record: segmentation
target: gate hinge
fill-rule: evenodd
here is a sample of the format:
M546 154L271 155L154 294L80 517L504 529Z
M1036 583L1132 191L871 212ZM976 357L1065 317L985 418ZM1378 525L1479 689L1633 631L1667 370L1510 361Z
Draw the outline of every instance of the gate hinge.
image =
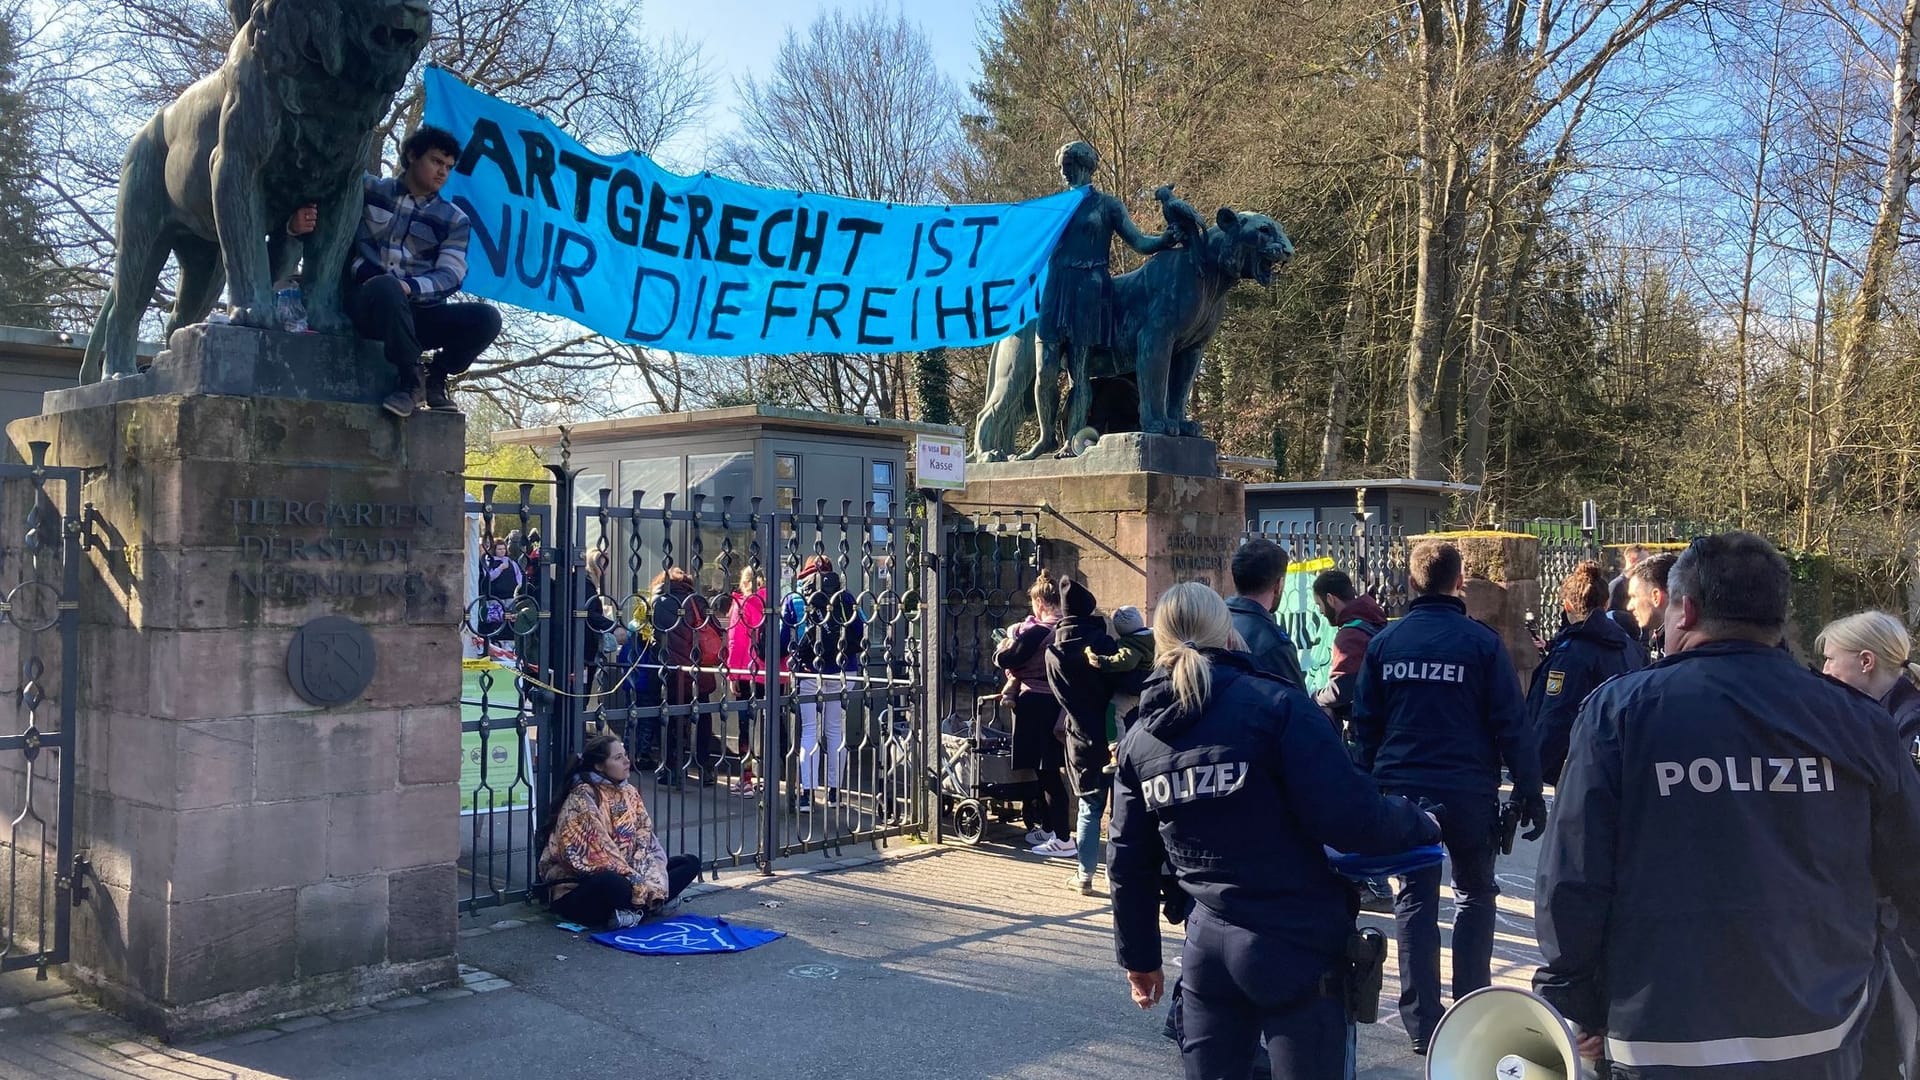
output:
M64 875L56 876L55 883L57 889L63 889L68 892L70 907L79 908L89 897L89 889L85 881L92 873L90 860L84 855L76 855L73 864L73 873L69 876Z
M940 557L937 553L930 552L922 553L923 568L929 570L938 570Z

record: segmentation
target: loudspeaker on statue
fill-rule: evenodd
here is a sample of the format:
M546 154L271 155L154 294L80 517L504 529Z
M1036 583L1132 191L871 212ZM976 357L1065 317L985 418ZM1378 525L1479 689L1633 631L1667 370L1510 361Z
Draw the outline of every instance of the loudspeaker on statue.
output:
M1425 1074L1428 1080L1595 1080L1595 1064L1579 1057L1573 1026L1545 1000L1525 989L1494 986L1477 990L1456 1002L1443 1016L1430 1041Z

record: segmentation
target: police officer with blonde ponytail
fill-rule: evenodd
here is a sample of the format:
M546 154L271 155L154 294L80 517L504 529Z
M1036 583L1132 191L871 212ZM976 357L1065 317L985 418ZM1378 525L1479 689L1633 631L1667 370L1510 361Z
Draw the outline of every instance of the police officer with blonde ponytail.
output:
M1920 768L1920 686L1915 685L1920 666L1911 661L1911 639L1900 619L1881 611L1865 611L1831 622L1815 640L1823 658L1823 672L1879 701L1894 718L1902 745ZM1863 1080L1891 1080L1920 1077L1920 946L1920 933L1911 925L1899 924L1887 940L1890 975L1886 992L1870 1018Z
M1665 660L1599 686L1580 711L1538 865L1537 928L1543 959L1534 988L1579 1028L1583 1053L1611 1060L1615 1080L1855 1080L1862 1077L1869 1016L1885 991L1882 946L1886 909L1905 921L1920 913L1920 778L1897 743L1891 719L1871 698L1805 669L1779 643L1786 627L1790 577L1785 559L1761 537L1737 532L1694 539L1669 573Z
M1882 611L1865 611L1836 620L1825 627L1815 642L1822 653L1824 673L1877 700L1893 716L1903 745L1920 768L1920 665L1912 660L1909 632L1898 618Z
M1339 1080L1352 1050L1346 952L1356 910L1352 890L1329 867L1324 847L1352 853L1390 854L1435 841L1440 833L1433 819L1403 798L1381 796L1371 780L1353 768L1338 736L1303 690L1257 669L1246 655L1232 651L1239 643L1226 603L1204 583L1183 583L1165 592L1155 609L1156 672L1143 690L1136 719L1118 751L1109 871L1118 953L1137 1005L1150 1008L1164 992L1159 915L1161 867L1170 862L1182 890L1193 899L1182 957L1182 1064L1188 1080L1243 1080L1262 1040L1274 1075L1295 1080Z

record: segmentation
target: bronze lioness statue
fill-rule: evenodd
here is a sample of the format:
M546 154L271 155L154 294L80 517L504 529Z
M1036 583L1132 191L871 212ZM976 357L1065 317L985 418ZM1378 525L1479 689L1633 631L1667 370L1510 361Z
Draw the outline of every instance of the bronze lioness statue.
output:
M362 212L362 176L373 158L375 132L430 37L431 16L427 0L228 0L237 30L223 67L190 87L142 128L126 154L118 197L114 275L86 351L80 382L134 373L138 325L170 253L179 261L179 288L166 333L204 320L226 287L233 323L260 328L277 327L273 283L304 262L304 298L311 328L321 333L352 334L341 304L340 279ZM318 228L303 240L288 236L285 225L296 209L317 204Z
M1188 436L1200 434L1198 424L1187 417L1188 399L1205 347L1221 323L1228 291L1243 279L1267 285L1276 269L1292 259L1293 245L1279 224L1267 216L1221 208L1199 243L1157 253L1138 269L1115 277L1112 283L1116 317L1115 348L1090 351L1087 378L1133 377L1139 389L1139 431ZM992 353L986 400L976 424L972 461L999 461L1013 456L1020 426L1036 416L1036 400L1058 401L1053 388L1039 386L1035 327L1031 324L995 345Z

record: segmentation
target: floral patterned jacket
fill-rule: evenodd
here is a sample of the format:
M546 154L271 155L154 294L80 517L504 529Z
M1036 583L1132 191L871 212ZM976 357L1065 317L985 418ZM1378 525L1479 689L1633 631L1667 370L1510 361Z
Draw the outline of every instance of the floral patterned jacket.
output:
M549 884L549 899L556 899L572 890L574 881L599 871L616 871L632 882L632 908L648 912L661 906L667 897L666 857L638 791L626 781L617 784L597 774L572 788L538 863L539 877Z

